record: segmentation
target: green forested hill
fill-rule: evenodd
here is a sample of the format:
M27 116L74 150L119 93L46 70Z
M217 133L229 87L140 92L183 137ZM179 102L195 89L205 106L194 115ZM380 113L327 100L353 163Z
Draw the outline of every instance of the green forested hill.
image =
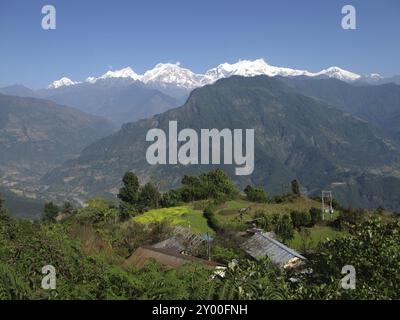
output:
M335 106L356 116L366 120L377 126L392 136L398 143L400 140L400 128L399 124L400 116L400 85L392 83L382 84L384 85L358 86L352 85L336 79L324 79L296 78L281 78L281 80L297 90L307 95L315 97Z
M225 167L235 181L243 186L249 183L265 186L268 192L273 193L281 192L283 184L287 184L292 178L298 178L309 193L319 193L322 188L347 185L360 189L350 197L345 197L346 193L338 190L338 198L347 204L372 206L387 205L391 206L399 198L400 182L399 178L393 177L393 188L388 196L394 201L387 202L370 194L365 194L357 179L361 175L372 177L395 176L398 164L399 150L397 144L378 128L365 120L354 117L324 102L300 93L280 79L261 76L252 78L234 77L221 80L214 84L194 90L185 105L149 119L125 125L118 132L91 145L82 152L79 158L52 172L44 177L43 182L51 187L48 191L70 196L83 197L87 195L110 194L114 193L119 184L119 180L125 170L133 170L144 180L153 179L164 189L178 185L182 175L208 170L208 165L174 166L151 166L146 163L145 152L150 143L146 143L145 138L147 131L151 128L161 128L167 131L169 120L178 120L178 130L185 128L199 129L204 128L234 128L238 129L255 128L255 169L252 175L240 177L234 176L232 166Z

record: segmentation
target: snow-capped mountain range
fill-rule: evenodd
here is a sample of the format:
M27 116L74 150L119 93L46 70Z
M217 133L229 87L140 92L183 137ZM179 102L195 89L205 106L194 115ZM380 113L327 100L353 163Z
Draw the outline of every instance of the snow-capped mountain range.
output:
M331 67L314 73L304 70L300 70L283 67L278 67L270 65L263 59L258 59L254 60L240 60L234 64L224 63L207 71L203 74L198 74L188 69L181 67L179 63L159 63L152 69L147 71L141 75L136 73L131 67L127 67L120 70L108 71L104 74L98 77L90 76L84 82L93 84L100 80L119 78L131 79L135 81L139 81L145 84L156 87L174 87L189 90L212 83L222 78L226 78L235 75L249 77L259 75L292 77L296 76L321 77L335 78L347 82L352 82L363 79L367 81L376 81L384 78L376 73L364 76L336 67ZM64 77L50 84L48 88L53 89L82 83Z

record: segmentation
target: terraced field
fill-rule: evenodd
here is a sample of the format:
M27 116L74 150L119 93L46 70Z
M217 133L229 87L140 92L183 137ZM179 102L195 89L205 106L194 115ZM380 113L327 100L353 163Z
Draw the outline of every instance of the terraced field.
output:
M202 212L198 210L194 210L191 206L179 206L168 208L156 209L148 211L141 215L134 217L133 220L140 223L147 223L167 221L172 225L180 225L189 228L193 231L197 233L204 233L208 232L213 234L215 232L208 227L206 219L203 216Z

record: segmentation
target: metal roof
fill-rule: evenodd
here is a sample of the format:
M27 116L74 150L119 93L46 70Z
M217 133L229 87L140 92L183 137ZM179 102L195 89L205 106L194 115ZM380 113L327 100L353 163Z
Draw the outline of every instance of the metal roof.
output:
M278 265L283 266L290 262L294 258L305 260L306 258L301 255L297 252L269 236L268 234L259 232L255 234L242 244L243 249L251 256L256 259L267 257L272 261Z
M173 250L180 253L180 252L184 251L186 247L183 243L182 239L179 238L175 236L172 237L158 243L155 244L151 247L157 248L161 248Z
M177 252L188 251L194 251L198 249L206 240L201 236L192 232L193 231L183 227L179 226L173 229L173 235L169 238L153 245L154 248L160 248L169 249L173 250Z

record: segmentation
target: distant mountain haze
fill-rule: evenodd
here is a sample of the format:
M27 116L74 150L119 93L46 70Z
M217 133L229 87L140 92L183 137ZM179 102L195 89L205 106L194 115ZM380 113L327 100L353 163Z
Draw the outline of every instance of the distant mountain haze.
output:
M115 128L111 123L104 119L83 113L73 108L58 105L51 101L41 99L10 96L0 94L0 185L7 188L11 188L18 192L22 190L33 195L39 188L37 183L41 176L51 169L67 160L75 157L87 145L113 132Z
M62 86L56 89L41 90L37 94L58 103L74 107L84 112L103 117L111 121L119 126L124 123L146 118L165 111L179 105L180 101L154 89L146 88L142 83L126 79L117 78L110 80L102 80L95 83L84 83L71 86Z

